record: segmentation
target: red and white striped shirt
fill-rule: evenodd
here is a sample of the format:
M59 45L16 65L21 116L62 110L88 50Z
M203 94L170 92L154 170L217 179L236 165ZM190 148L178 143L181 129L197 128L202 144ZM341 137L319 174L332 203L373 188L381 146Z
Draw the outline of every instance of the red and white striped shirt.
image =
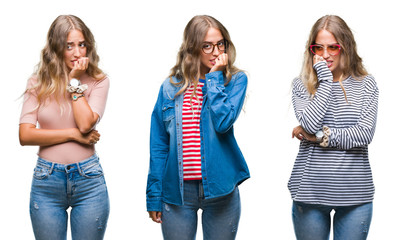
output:
M200 117L203 97L202 88L204 85L204 80L200 79L196 89L196 94L192 97L194 86L192 85L188 87L184 94L182 114L182 122L183 144L183 166L184 180L202 180L201 169L201 153L200 130Z

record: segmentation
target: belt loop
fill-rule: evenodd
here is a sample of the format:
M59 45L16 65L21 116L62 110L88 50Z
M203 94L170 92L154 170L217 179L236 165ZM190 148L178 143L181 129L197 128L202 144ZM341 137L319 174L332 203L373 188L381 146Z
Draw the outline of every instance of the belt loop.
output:
M78 171L81 176L82 172L80 165L82 163L78 162L76 164Z
M51 167L49 173L51 175L53 171L55 165L56 164L52 162L51 165Z

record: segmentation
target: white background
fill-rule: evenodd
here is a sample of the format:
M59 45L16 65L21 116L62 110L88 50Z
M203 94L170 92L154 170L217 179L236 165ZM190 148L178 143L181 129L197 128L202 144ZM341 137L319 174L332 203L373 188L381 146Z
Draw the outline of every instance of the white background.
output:
M150 117L160 85L176 62L176 55L182 40L182 33L187 23L194 15L203 14L212 15L226 26L237 49L237 66L249 73L249 90L245 108L235 126L236 137L249 165L252 177L241 185L242 213L237 239L294 239L291 215L291 201L287 184L298 148L298 139L291 140L291 129L298 124L292 111L290 91L292 79L299 74L305 46L311 27L317 19L326 14L335 14L341 16L353 30L358 47L358 52L369 72L375 76L380 90L378 121L375 137L370 146L370 157L376 189L373 218L369 236L371 240L390 239L395 236L396 220L396 180L397 158L395 152L395 113L396 79L394 71L397 39L395 9L391 1L296 1L292 0L280 1L177 1L173 0L163 1L30 1L3 1L0 10L0 27L1 129L0 148L1 152L0 175L0 239L34 239L29 218L29 198L31 179L36 159L37 147L20 147L18 139L18 125L22 100L18 98L23 92L27 81L39 60L40 52L44 46L48 29L53 20L60 14L72 14L80 17L92 31L97 41L97 49L101 58L100 66L110 77L111 85L106 112L98 128L102 136L97 148L104 169L111 202L111 211L105 239L162 239L160 226L149 219L146 211L145 194L149 157ZM201 239L201 228L197 238Z

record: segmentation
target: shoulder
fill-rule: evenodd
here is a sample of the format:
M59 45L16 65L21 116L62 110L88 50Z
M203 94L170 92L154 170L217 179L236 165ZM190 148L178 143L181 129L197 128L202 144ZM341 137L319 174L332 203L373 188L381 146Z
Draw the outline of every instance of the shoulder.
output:
M32 75L28 78L27 83L27 88L29 88L33 87L38 84L38 79L37 75Z
M164 80L161 86L160 92L161 91L163 95L163 96L169 99L173 99L177 92L180 90L181 86L180 86L176 83L179 83L181 80L173 76L174 77L169 77Z
M240 71L238 72L233 75L232 76L232 80L240 81L244 81L247 82L248 80L247 74L244 72L242 71Z
M364 77L363 81L365 81L365 85L370 88L377 88L377 84L375 79L372 75L368 75Z
M28 79L26 85L26 90L25 88L26 93L35 94L37 94L38 81L39 83L37 75L31 75Z
M87 84L92 86L96 86L109 87L109 77L106 75L105 74L97 76L96 78L90 76L86 74L85 74L81 76L80 80L82 84Z
M361 85L361 87L367 90L374 91L372 90L377 89L377 84L375 78L371 75L366 75L366 76L359 78L355 78L353 77L351 78L354 83Z
M246 86L248 83L248 78L246 73L242 71L238 71L240 72L235 73L232 77L230 81L226 86L226 87L230 87L236 85ZM226 79L225 80L226 82Z
M297 78L294 78L292 82L292 86L293 90L302 91L306 91L306 88L304 82L303 84L303 80L299 77L295 77Z

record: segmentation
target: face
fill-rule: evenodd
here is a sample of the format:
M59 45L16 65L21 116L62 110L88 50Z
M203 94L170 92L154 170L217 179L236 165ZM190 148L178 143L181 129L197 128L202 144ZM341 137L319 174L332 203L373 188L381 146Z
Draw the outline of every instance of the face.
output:
M316 38L315 40L315 44L320 45L324 47L328 47L327 48L326 50L325 48L321 56L327 61L327 65L333 74L334 78L339 76L342 72L340 64L340 58L341 54L339 51L339 53L335 55L331 55L328 49L328 48L332 48L334 44L339 44L336 40L333 34L328 31L323 29L318 33Z
M215 60L218 56L224 52L225 51L221 51L217 48L222 44L223 37L221 33L218 29L214 28L211 27L208 31L203 41L203 43L202 48L211 46L212 44L218 46L214 46L214 49L212 53L208 53L208 54L204 53L202 49L201 52L200 59L201 63L201 69L203 74L205 74L209 72L211 68L215 65Z
M69 69L69 70L73 69L75 61L76 61L80 58L86 56L86 46L84 37L81 31L77 30L73 30L69 32L67 39L67 46L64 53L64 59L66 64Z

